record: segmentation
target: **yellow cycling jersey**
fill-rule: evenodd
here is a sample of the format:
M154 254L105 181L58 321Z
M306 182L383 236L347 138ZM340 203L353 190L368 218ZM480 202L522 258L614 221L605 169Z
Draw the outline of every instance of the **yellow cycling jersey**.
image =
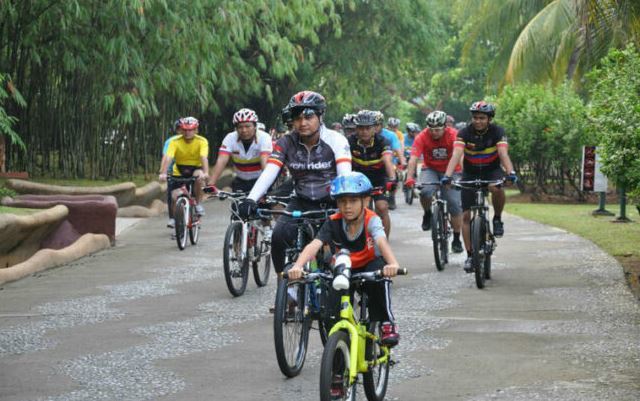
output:
M169 146L167 152L167 156L175 160L173 171L173 174L179 176L180 174L177 165L181 165L198 167L202 167L202 157L208 157L209 150L208 141L207 139L196 134L192 141L188 143L184 140L184 137L177 138L169 143Z

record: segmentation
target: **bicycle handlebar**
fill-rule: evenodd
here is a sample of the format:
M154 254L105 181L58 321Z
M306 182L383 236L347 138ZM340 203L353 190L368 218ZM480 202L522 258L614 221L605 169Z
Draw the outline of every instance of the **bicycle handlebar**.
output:
M259 208L257 210L258 215L263 215L267 216L274 215L284 215L295 218L322 218L326 216L337 212L339 210L333 208L327 209L323 209L304 211L296 210L292 211L282 210L275 210Z
M506 179L502 178L497 180L481 180L481 179L462 181L463 180L453 181L452 184L453 185L460 188L473 189L486 187L492 185L499 185L504 183Z
M360 272L352 273L350 280L353 281L378 281L387 277L383 275L383 271L384 270L380 269L375 271L369 272ZM319 278L326 280L333 280L334 277L333 274L324 272L303 272L302 281L306 282L310 282L315 280ZM408 275L408 268L399 268L397 274L398 275ZM284 278L288 279L288 272L282 272L281 275Z

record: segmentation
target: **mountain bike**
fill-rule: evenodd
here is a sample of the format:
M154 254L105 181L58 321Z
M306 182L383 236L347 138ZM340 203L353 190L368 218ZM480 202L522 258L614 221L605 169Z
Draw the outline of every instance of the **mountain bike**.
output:
M222 200L228 199L232 202L230 206L231 213L229 225L226 230L223 248L223 266L226 285L231 294L235 297L241 296L245 292L248 280L250 264L252 268L254 280L257 286L261 287L267 284L271 267L270 251L271 247L271 230L269 218L264 219L256 218L244 220L237 214L237 204L248 195L243 192L229 192L221 191L214 187L207 187L203 190ZM285 204L279 200L268 199L264 202L270 205L275 204Z
M291 267L304 247L313 239L318 228L337 209L324 209L305 211L295 211L258 209L258 215L284 215L294 218L289 224L295 224L297 232L295 244L285 250L285 266L277 287L274 315L274 344L279 368L286 377L295 377L300 373L305 361L308 344L309 332L313 328L313 322L316 321L322 344L326 342L330 319L326 314L325 301L328 294L328 286L326 279L330 269L323 250L316 256L316 260L307 264L304 269L310 274L303 280L289 281L286 274L287 270Z
M496 180L483 180L477 179L466 181L454 181L453 185L463 189L470 189L475 191L474 205L470 208L471 214L470 233L472 248L472 266L474 271L477 288L481 289L485 287L485 280L491 279L491 257L497 245L493 234L491 230L491 225L489 219L489 207L487 203L488 187L492 185L500 185L504 183L504 179Z
M362 382L368 401L380 401L384 399L387 389L390 368L395 363L391 358L391 348L382 344L380 340L380 322L370 321L367 314L368 295L362 289L362 284L369 281L380 281L389 279L382 276L382 271L356 273L352 271L348 274L349 268L343 268L342 273L349 281L350 290L340 297L340 320L332 326L322 357L320 372L320 401L339 400L355 400L358 375L362 374ZM359 305L359 314L354 310L352 297L354 293L360 295ZM397 274L402 275L408 274L406 269L400 269ZM336 267L336 274L341 270Z
M421 189L428 186L437 186L432 196L431 207L431 232L433 247L435 264L438 271L442 271L448 262L449 246L449 240L452 234L451 224L448 209L448 202L442 195L443 188L439 182L415 184L417 189Z
M175 230L175 236L179 250L184 250L186 246L188 236L192 245L196 244L199 238L200 222L200 216L196 213L195 208L197 203L194 194L194 185L196 177L183 178L179 177L169 177L170 183L176 183L181 184L178 195L176 199L174 208Z

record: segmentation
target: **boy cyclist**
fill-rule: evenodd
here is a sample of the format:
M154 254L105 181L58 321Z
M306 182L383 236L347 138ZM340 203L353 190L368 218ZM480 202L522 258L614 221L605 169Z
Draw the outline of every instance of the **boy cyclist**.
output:
M303 266L314 258L323 245L330 245L334 251L345 249L350 251L352 270L369 271L383 270L384 277L392 277L397 274L399 266L386 238L381 219L372 211L366 207L373 187L368 178L360 172L353 172L339 176L332 181L330 193L332 198L336 199L339 212L333 215L322 226L315 239L306 246L288 273L289 279L294 280L302 276ZM382 332L381 341L388 346L398 345L399 337L391 308L391 292L389 279L379 282L367 282L364 288L369 297L369 313L371 320L382 322Z

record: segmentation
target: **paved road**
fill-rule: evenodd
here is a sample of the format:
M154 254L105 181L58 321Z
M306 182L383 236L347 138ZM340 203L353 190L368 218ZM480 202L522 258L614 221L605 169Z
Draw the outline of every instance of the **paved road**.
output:
M302 376L286 380L278 370L272 343L272 321L268 311L275 293L274 281L259 290L251 281L245 296L234 299L226 291L221 264L221 243L227 223L226 210L219 201L210 201L200 243L180 253L160 218L144 220L122 232L115 247L65 266L4 286L0 292L0 400L317 400L321 348L315 335ZM506 218L507 236L500 240L494 264L494 278L485 290L476 290L473 277L461 271L462 255L455 255L445 272L435 272L429 239L419 228L419 207L401 205L393 214L392 245L403 265L409 268L412 275L395 280L393 300L402 338L395 352L400 363L393 368L388 400L523 400L637 401L640 397L640 307L623 284L620 265L590 243L565 232L510 216Z

